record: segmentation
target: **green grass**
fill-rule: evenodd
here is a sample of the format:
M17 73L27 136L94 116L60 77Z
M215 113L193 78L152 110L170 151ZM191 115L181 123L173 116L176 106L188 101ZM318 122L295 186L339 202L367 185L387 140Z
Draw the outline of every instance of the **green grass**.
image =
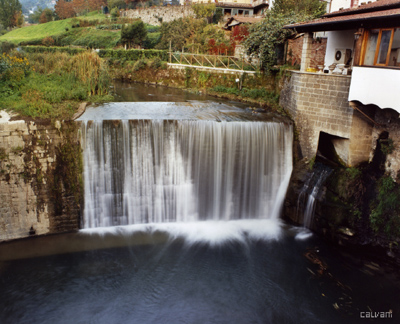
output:
M16 29L0 37L0 42L5 41L10 42L16 44L29 41L40 40L44 38L44 37L58 35L64 33L66 28L71 28L71 19L67 19L65 20L55 21L37 25L24 27L22 28Z
M71 18L63 20L54 21L43 24L28 26L13 30L2 36L0 36L0 42L3 41L12 42L10 43L18 44L22 42L27 42L38 41L48 36L57 36L62 34L66 32L66 28L71 29L72 25L77 23L79 19L92 20L105 20L105 14L99 14L96 12L92 12L85 16L81 16L77 18Z
M121 31L98 30L93 28L75 28L55 38L56 40L56 45L61 46L73 45L78 46L86 46L92 48L114 48L117 44L120 39Z

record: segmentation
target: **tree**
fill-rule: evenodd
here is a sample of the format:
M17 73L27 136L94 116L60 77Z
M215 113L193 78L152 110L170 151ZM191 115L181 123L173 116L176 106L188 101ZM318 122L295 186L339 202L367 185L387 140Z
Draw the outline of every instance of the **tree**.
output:
M265 19L261 22L253 25L249 28L249 34L243 42L244 47L248 55L258 59L260 62L260 68L268 73L277 61L277 48L283 45L288 36L294 33L292 30L282 29L283 26L300 21L306 20L306 16L302 14L294 15L287 15L277 12L268 12Z
M194 45L193 37L198 34L202 32L207 24L203 19L185 18L179 18L179 19L166 23L162 24L160 29L161 37L160 43L155 47L158 49L169 49L170 42L173 51L180 51L186 45Z
M275 0L273 6L271 10L272 12L281 14L286 15L296 15L300 14L310 16L310 18L316 18L320 17L325 13L326 9L326 5L325 1L315 0Z
M73 7L73 3L72 2L68 2L64 0L58 0L55 5L55 12L58 18L63 19L74 17L76 16L76 14Z
M47 8L44 10L43 10L41 14L39 19L39 23L45 23L49 22L53 20L53 11L51 9Z
M259 60L261 69L267 72L271 70L272 66L277 63L278 53L282 48L288 36L294 33L292 30L282 29L285 26L297 22L310 20L318 17L325 13L325 3L318 0L275 0L273 8L267 12L266 18L260 23L252 25L249 30L249 36L244 40L243 44L247 54Z
M38 7L38 9L33 12L33 13L29 15L28 20L29 23L39 23L40 17L43 11L44 10L40 7Z
M194 12L197 19L205 18L209 21L211 20L213 16L216 9L215 4L209 3L210 4L196 3L192 5L192 8Z
M24 17L22 13L22 11L17 11L15 14L14 18L15 20L16 26L19 28L21 28L24 23Z
M76 14L78 15L82 15L88 12L89 12L89 5L88 1L84 0L73 0L72 3L73 8Z
M134 24L127 25L123 25L121 32L121 40L123 44L127 44L130 48L132 45L141 46L145 40L147 36L147 30L142 20L138 20L133 23Z
M18 17L21 14L17 14L22 11L22 7L19 1L20 0L0 0L0 22L3 26L5 28L11 28L17 26L18 21Z
M101 8L106 6L107 4L106 0L88 0L90 10L92 11L96 10L100 10Z

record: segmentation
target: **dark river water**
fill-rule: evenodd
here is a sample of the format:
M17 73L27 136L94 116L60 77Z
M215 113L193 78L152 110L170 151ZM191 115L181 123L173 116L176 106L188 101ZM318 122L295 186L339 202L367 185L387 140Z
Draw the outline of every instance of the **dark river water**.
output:
M0 323L247 323L370 323L368 319L359 318L370 311L393 312L392 318L373 320L377 323L396 322L400 309L399 282L393 274L376 264L362 261L354 256L342 253L301 229L267 221L207 222L184 224L137 225L85 231L75 234L62 235L32 239L0 245L1 258L22 258L0 262ZM33 254L37 257L26 258Z
M381 263L370 261L361 254L355 255L332 246L303 228L290 226L275 218L267 219L248 219L158 223L84 229L76 233L30 238L0 244L0 324L30 323L139 323L237 324L264 323L400 323L400 286L399 271ZM139 85L118 84L115 89L120 102L135 101L152 101L173 102L213 100L207 97L164 88L146 87Z

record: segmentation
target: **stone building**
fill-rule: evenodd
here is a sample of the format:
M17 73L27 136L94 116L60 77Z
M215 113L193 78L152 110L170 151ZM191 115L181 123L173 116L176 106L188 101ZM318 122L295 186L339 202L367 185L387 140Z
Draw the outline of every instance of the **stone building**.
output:
M293 24L285 27L304 34L300 71L294 71L282 94L281 103L292 116L298 126L301 151L301 155L310 159L319 151L323 154L327 146L333 145L338 156L348 165L355 165L371 158L377 139L385 134L393 140L395 147L400 145L400 124L399 120L400 104L400 20L400 0L381 0L326 14L323 18L304 23ZM310 73L312 49L313 35L317 32L325 32L327 36L327 46L324 61L320 68L320 73ZM400 168L398 152L394 151L387 159L388 170L395 176Z

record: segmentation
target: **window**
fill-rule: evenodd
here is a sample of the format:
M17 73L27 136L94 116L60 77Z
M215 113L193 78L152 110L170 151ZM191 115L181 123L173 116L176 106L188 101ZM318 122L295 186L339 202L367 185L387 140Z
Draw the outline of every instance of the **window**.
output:
M363 49L364 53L363 65L385 66L394 67L400 67L400 28L388 28L386 29L372 29L368 31L364 45Z

